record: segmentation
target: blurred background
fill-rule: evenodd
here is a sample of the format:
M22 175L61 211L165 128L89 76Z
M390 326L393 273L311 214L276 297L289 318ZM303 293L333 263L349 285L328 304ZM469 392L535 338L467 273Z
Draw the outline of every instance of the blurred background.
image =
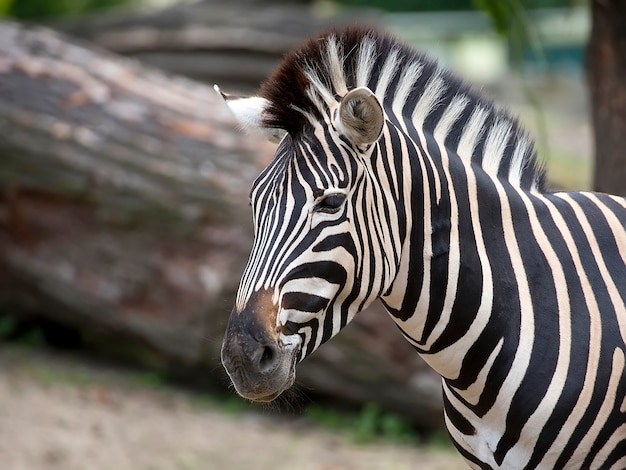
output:
M229 0L0 0L0 215L0 461L3 469L142 469L283 468L338 469L464 469L444 431L439 379L402 339L379 304L364 312L343 332L300 365L296 389L270 408L247 404L235 396L219 363L220 342L252 240L247 194L254 178L272 158L274 146L241 133L211 87L215 83L229 93L252 93L288 51L310 35L331 26L366 23L391 32L433 56L520 118L534 137L553 189L592 189L626 195L626 165L620 142L626 130L626 46L618 35L626 26L626 2L547 0Z

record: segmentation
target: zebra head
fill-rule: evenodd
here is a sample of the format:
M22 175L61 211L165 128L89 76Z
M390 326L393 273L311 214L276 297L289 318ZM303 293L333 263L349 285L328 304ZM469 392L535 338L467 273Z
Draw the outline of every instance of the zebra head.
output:
M255 234L252 251L241 280L235 306L231 314L222 346L222 362L238 393L246 398L258 401L270 401L292 385L295 378L295 365L343 328L353 317L381 294L392 280L392 263L387 260L385 249L391 250L388 224L382 223L382 212L389 209L379 188L371 182L375 171L371 158L378 152L378 141L385 126L385 113L378 98L366 86L345 88L337 96L310 88L315 84L308 83L306 92L315 101L325 100L316 113L298 108L296 99L289 98L290 90L275 90L276 98L237 98L222 94L234 114L245 127L265 134L272 140L280 140L274 159L255 181L250 194ZM289 114L280 130L271 120L272 113L282 112ZM278 71L305 82L306 71ZM286 106L280 99L290 100Z

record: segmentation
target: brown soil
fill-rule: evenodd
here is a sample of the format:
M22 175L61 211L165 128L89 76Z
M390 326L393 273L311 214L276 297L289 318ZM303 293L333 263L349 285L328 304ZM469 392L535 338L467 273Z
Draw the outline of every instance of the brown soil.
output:
M380 442L358 445L347 436L305 423L303 419L285 419L249 412L229 414L214 404L199 404L199 397L187 391L145 386L135 373L102 366L43 350L2 346L0 350L0 468L8 470L163 470L246 469L263 470L300 469L307 470L392 469L454 470L467 468L452 450L428 450L424 448Z

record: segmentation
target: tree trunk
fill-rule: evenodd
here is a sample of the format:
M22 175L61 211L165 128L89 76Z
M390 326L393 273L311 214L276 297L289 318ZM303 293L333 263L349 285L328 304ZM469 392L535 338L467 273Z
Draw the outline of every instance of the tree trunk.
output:
M176 362L211 374L210 382L224 386L228 383L219 364L220 343L243 267L253 241L247 195L253 180L271 158L276 147L241 134L218 95L209 87L144 67L135 62L79 46L50 31L0 21L0 312L21 318L42 317L85 332L102 331L143 344ZM309 395L330 396L357 404L371 402L395 411L427 428L442 426L442 409L439 378L421 361L378 304L299 366L299 382Z
M626 129L626 0L593 0L592 5L592 29L587 51L587 72L593 112L593 122L595 138L595 166L593 186L596 191L626 196L626 148L624 143Z

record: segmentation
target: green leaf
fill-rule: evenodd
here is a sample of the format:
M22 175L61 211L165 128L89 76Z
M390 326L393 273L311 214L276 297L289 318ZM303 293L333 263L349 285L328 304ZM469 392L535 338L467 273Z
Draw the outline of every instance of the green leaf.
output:
M491 20L494 30L499 34L503 36L508 36L511 30L512 15L511 4L509 0L473 0L476 8L481 10L488 14Z

